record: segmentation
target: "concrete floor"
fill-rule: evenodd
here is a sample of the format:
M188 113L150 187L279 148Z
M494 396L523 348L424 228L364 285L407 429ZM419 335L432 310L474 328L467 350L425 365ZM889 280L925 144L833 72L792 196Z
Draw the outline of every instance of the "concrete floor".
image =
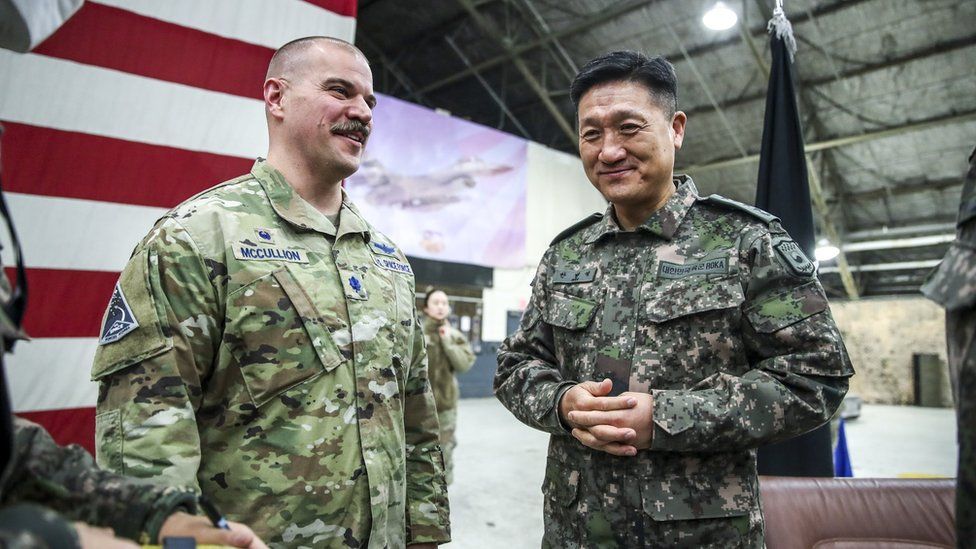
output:
M463 399L460 404L455 459L454 482L450 487L452 531L453 542L443 547L462 549L501 548L508 549L539 548L542 534L542 488L548 436L521 424L494 399ZM849 451L855 475L861 477L933 476L954 476L956 464L955 421L952 410L914 407L863 405L861 417L846 423Z

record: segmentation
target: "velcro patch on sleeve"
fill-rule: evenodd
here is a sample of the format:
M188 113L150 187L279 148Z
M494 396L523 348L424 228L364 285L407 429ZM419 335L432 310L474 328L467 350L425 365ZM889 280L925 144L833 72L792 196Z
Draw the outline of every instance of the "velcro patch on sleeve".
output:
M813 275L816 269L814 264L804 253L798 244L789 237L773 242L773 247L777 254L783 261L784 265L797 276L802 277L809 277Z
M138 328L139 324L127 301L119 283L117 281L109 306L99 340L99 344L103 345L115 342L121 339Z

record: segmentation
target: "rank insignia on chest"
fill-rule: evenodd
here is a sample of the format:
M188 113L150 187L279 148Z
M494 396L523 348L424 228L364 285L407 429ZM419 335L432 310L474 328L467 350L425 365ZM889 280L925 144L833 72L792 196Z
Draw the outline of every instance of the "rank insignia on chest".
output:
M597 268L589 268L585 269L558 269L554 272L553 279L553 283L569 284L590 282L594 281L597 273Z
M262 228L256 228L255 232L258 242L265 244L273 244L274 242L273 233L270 229Z
M357 295L353 296L348 297L357 297L361 299L367 298L367 294L363 286L361 281L356 275L350 276L347 280L349 288Z
M99 341L100 345L112 343L117 341L138 328L139 324L132 311L122 291L121 286L117 283L114 290L108 309Z
M374 241L371 244L373 252L393 257L398 259L397 251L396 247L382 242Z
M783 261L786 267L797 276L804 277L808 277L813 275L815 271L815 266L807 257L797 243L788 237L773 243L773 248Z

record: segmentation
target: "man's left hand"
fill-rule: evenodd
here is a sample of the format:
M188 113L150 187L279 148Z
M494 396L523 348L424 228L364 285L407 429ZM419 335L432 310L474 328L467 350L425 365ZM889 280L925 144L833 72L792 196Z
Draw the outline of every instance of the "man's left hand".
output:
M571 411L568 420L579 427L572 430L573 436L586 446L603 451L606 445L614 442L624 444L625 455L636 455L636 450L650 448L653 432L653 397L647 393L624 392L619 397L632 397L638 402L634 407L609 411Z

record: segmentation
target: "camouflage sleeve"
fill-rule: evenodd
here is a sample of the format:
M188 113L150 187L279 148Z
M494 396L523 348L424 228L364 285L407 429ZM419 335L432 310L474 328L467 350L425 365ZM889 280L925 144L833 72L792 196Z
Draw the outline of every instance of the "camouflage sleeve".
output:
M155 543L160 528L165 519L178 510L194 512L196 508L196 496L191 490L154 484L146 480L123 477L98 468L89 454L79 446L60 447L42 427L22 419L15 419L14 458L7 475L10 482L5 485L4 504L30 503L42 505L58 513L66 519L114 529L116 535L144 543Z
M190 235L174 219L166 218L159 223L136 250L121 275L108 312L91 374L100 387L96 413L96 443L98 463L104 468L124 475L155 478L198 489L196 477L201 453L196 418L201 396L201 379L208 377L219 340L223 318L209 270ZM132 317L128 327L115 330L119 318Z
M654 390L654 430L652 449L670 451L723 451L752 448L800 434L827 422L845 396L853 369L839 331L830 314L826 297L809 260L805 258L787 234L764 231L758 236L744 241L748 243L740 252L741 274L745 300L741 307L740 333L752 368L739 377L724 372L709 377L690 390Z
M475 361L475 355L469 343L462 333L452 329L448 338L441 338L443 350L454 372L459 373L467 372L473 365Z
M504 341L498 352L498 366L494 380L494 391L497 398L518 419L531 427L556 435L569 434L559 418L557 405L563 393L577 383L570 380L564 380L555 355L552 328L541 316L546 306L546 288L548 264L551 251L544 256L533 282L531 298L522 316L518 330Z
M439 429L433 393L428 379L426 345L421 323L415 317L412 346L412 359L405 385L404 424L406 444L407 506L407 544L426 543L445 543L450 541L449 508L443 458L439 443Z

